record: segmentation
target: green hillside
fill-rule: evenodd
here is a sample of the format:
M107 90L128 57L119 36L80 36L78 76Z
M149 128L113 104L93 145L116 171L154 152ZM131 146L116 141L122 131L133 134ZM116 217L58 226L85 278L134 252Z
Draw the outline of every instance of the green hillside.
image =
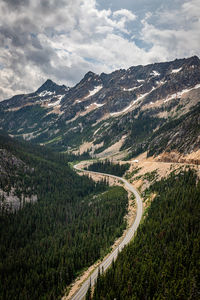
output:
M114 163L114 164L110 161L106 159L105 161L99 161L95 162L87 167L87 170L94 171L102 173L112 174L116 176L122 177L127 170L129 169L130 165L129 163L120 165L119 163Z
M139 228L137 235L133 242L124 249L119 255L118 259L108 271L108 272L98 279L93 299L125 299L127 300L132 299L199 299L200 295L200 264L199 253L200 231L199 221L200 219L200 183L194 171L189 170L178 175L172 173L170 177L154 184L148 192L155 192L157 195L147 212L143 223Z
M18 142L2 134L0 140L1 155L0 166L3 171L1 178L1 189L8 191L12 188L20 199L24 193L36 194L38 199L34 204L24 202L19 210L11 211L7 209L1 209L0 216L0 299L28 299L58 299L64 290L81 271L91 265L98 259L105 255L116 238L121 235L126 225L124 219L127 209L127 193L123 188L117 187L109 188L105 182L96 183L87 177L77 175L67 164L67 156L50 152L44 147L35 147L31 144Z

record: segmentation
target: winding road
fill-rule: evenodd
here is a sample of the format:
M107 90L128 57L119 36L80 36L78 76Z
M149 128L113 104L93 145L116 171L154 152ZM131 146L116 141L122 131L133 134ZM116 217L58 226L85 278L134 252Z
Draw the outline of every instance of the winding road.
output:
M137 229L141 220L143 211L142 199L138 193L130 183L123 178L116 176L108 174L90 171L86 171L84 170L85 173L91 173L100 175L109 176L118 180L122 181L125 185L126 188L135 195L136 199L137 207L137 214L134 222L127 232L126 236L124 238L118 246L118 247L113 250L102 262L97 269L95 269L91 275L82 285L79 289L71 298L71 300L82 300L85 296L87 292L89 285L94 286L95 283L97 279L98 273L98 269L102 270L103 268L104 272L112 263L112 261L116 259L118 254L123 248L126 244L128 244L133 237L135 232ZM84 171L80 168L79 167L80 162L79 164L75 165L74 168L79 171Z

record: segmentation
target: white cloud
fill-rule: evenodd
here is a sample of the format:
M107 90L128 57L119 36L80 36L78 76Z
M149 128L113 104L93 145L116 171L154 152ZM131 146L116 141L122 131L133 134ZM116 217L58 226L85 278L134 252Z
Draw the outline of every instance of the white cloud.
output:
M2 67L0 84L3 91L0 96L2 99L18 92L25 92L34 90L44 80L49 77L59 83L61 82L70 85L74 84L90 69L97 72L104 71L109 71L113 69L112 65L116 60L117 52L123 52L123 49L112 47L112 42L116 43L117 38L121 36L122 33L127 32L126 23L131 21L135 18L133 14L127 10L118 10L114 16L110 10L97 10L95 0L46 1L32 0L26 7L22 0L17 2L10 0L9 3L1 2L0 7L1 16L0 33L0 39L2 47L0 49L0 64ZM126 41L128 46L130 41ZM120 66L120 62L116 65Z
M130 11L126 9L121 9L116 11L112 14L115 16L122 16L126 17L126 19L131 21L136 19L136 16Z
M150 14L150 21L147 17L143 21L143 28L141 34L141 38L146 42L153 45L149 52L151 53L155 47L159 47L161 52L165 57L167 59L178 57L182 57L195 55L199 55L200 53L199 47L200 43L199 33L200 31L200 2L196 0L191 0L190 2L186 2L182 5L181 9L168 12L169 11L160 11L156 17L158 18L157 23L154 19L154 24L152 24Z
M123 8L112 11L108 9L98 9L95 0L47 0L43 1L35 0L26 1L22 0L7 0L0 3L0 96L1 100L16 93L33 91L49 77L59 83L63 83L67 85L73 85L78 82L85 73L90 70L98 73L111 71L118 68L127 68L132 65L143 64L184 56L188 56L199 53L200 5L198 0L184 1L180 9L171 11L158 9L146 15L142 21L133 11Z

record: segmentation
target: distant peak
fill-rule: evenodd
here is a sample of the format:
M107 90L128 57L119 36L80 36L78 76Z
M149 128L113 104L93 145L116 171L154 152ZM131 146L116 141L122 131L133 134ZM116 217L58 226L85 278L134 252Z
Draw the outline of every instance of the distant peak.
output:
M84 77L84 79L92 78L98 75L94 73L95 72L90 71L86 73Z
M198 56L193 56L187 59L187 61L191 64L192 63L193 64L200 65L200 58L199 60Z
M51 80L52 79L47 79L44 84L54 84L56 83Z
M61 86L56 84L55 82L50 79L47 79L42 86L35 92L39 93L45 91L45 90L50 91L56 91L61 88L66 88L66 86L64 85Z
M90 71L88 71L85 76L92 76L96 75L94 72Z

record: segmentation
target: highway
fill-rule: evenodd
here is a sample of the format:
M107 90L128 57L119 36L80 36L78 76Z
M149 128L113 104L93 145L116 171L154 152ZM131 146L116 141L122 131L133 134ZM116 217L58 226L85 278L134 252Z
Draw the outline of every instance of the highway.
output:
M119 247L115 248L108 256L107 255L97 269L95 269L89 278L84 282L80 288L71 298L71 300L82 300L85 296L87 292L89 285L93 286L95 283L97 279L98 274L98 270L99 268L102 272L102 268L105 271L112 263L112 261L116 259L118 254L123 248L126 244L128 244L133 237L135 232L137 229L141 220L143 211L142 199L138 193L130 183L129 183L123 178L108 174L90 171L86 171L84 170L85 173L92 173L111 177L124 182L126 188L135 195L137 206L137 214L134 222L127 232L126 236L124 238L118 246ZM79 164L83 164L81 163L78 164L74 166L74 168L79 171L83 171L83 170L79 168Z

